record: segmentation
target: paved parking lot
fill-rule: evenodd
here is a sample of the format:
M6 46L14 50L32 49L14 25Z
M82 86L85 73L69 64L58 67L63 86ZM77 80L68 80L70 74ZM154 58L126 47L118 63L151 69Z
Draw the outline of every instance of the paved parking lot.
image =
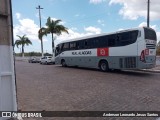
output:
M37 63L29 63L20 61L16 61L17 88L18 102L18 109L26 111L30 110L33 111L39 111L43 110L50 111L160 111L160 74L156 73L128 71L104 73L94 69L74 68L70 67L64 68L60 66L54 65L41 65ZM157 118L115 118L110 118L54 118L54 120L59 120L63 119L68 120L74 119L72 120L91 120L95 119L97 120L101 119L110 120L154 120ZM48 117L43 119L49 119Z

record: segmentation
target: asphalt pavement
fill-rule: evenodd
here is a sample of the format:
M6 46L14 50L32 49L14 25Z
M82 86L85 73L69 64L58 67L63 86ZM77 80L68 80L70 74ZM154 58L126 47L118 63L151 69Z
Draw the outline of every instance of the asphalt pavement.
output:
M132 71L110 72L102 72L96 69L76 68L72 67L68 67L64 68L60 66L56 65L41 65L37 63L30 63L22 61L16 61L17 94L18 100L18 109L25 111L40 111L44 110L49 111L160 111L160 98L159 100L160 93L160 74L158 73L139 71ZM84 118L60 118L39 118L35 120L100 120L156 120L156 117L143 117L137 118L119 117L121 118L114 117L110 117L92 118L88 117ZM158 65L156 69L160 69ZM28 120L32 120L31 118Z

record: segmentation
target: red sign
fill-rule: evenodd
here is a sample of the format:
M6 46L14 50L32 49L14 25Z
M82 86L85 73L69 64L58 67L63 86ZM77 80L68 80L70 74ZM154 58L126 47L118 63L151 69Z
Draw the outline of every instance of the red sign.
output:
M109 48L98 48L97 51L97 56L109 56Z
M145 55L149 55L149 49L145 49Z

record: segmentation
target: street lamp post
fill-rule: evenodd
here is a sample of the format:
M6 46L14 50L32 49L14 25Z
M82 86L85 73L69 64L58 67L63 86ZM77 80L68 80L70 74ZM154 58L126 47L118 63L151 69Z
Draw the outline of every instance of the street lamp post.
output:
M39 15L40 28L41 30L41 11L40 10L44 8L39 7L41 6L40 5L37 7L35 8L39 10ZM42 57L44 56L43 49L43 42L42 38L40 39L41 43L41 47Z
M149 12L150 14L150 0L148 0L147 5L147 27L149 27L150 16Z

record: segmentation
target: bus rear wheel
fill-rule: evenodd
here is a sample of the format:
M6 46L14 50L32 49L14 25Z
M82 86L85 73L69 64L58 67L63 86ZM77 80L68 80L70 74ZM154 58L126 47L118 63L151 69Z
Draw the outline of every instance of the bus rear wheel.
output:
M109 71L108 62L106 61L101 61L99 65L100 69L100 70L104 72Z
M61 61L62 67L66 67L67 66L65 60L63 60Z

